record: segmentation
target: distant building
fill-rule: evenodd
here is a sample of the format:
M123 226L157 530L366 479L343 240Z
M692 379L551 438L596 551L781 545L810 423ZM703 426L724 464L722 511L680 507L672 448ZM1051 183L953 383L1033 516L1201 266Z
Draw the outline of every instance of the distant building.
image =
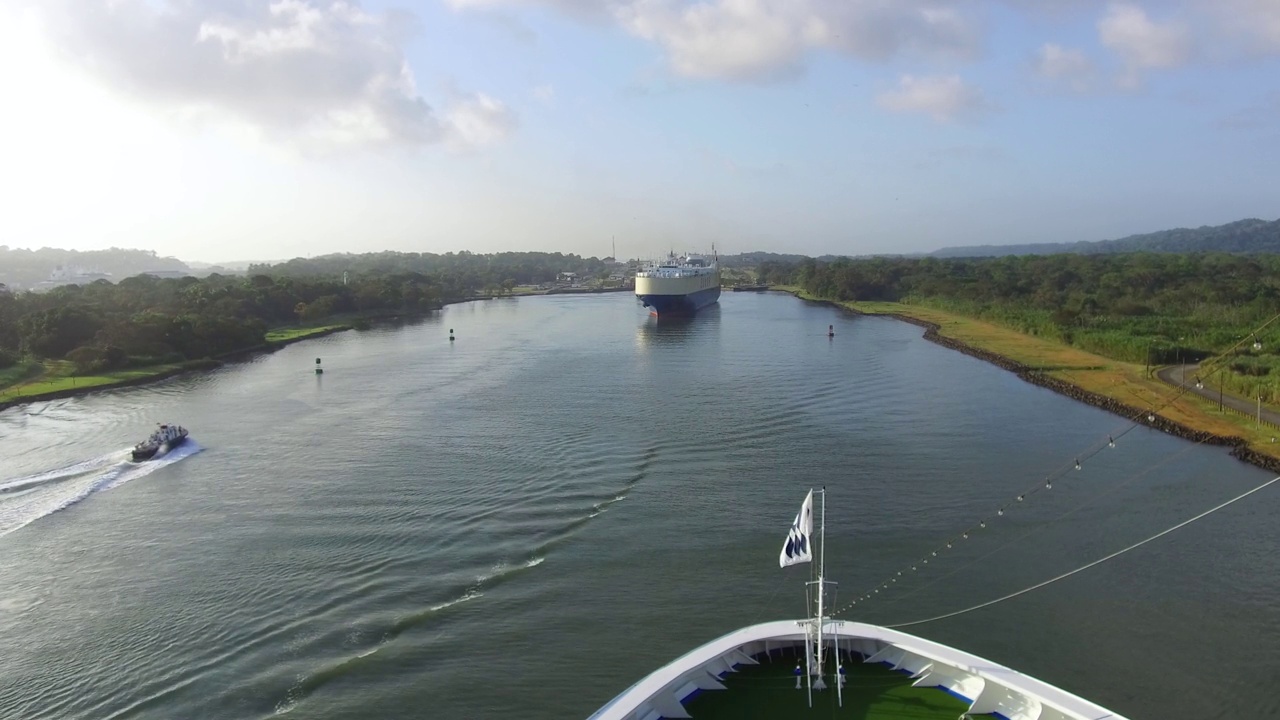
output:
M66 285L86 285L99 280L111 280L110 274L69 265L58 265L51 273L48 280L37 283L32 286L32 290L38 292L47 290Z
M578 277L577 273L571 272L562 272L558 274L557 279L562 282L576 283L578 281Z

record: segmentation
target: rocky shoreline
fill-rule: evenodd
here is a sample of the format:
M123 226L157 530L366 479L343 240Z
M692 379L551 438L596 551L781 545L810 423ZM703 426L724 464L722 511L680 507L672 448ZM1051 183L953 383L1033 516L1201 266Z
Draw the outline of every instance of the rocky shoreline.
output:
M872 314L864 313L834 301L803 298L797 293L791 293L806 302L827 305L855 315L889 317L924 328L924 339L956 351L987 362L1013 373L1026 382L1048 389L1072 399L1107 411L1132 421L1196 443L1230 447L1232 456L1241 461L1280 475L1280 459L1259 453L1251 449L1245 439L1235 436L1224 436L1193 428L1161 416L1157 413L1087 390L1004 356L978 348L940 334L940 326L935 323L897 313Z

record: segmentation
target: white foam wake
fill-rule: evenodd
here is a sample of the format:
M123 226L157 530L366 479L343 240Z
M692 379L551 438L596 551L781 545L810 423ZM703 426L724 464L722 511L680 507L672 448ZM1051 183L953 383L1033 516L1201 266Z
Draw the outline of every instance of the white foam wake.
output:
M150 461L138 463L130 461L128 451L121 451L88 460L65 467L17 479L0 482L0 536L7 535L41 518L71 506L97 492L112 489L198 453L203 449L192 440Z

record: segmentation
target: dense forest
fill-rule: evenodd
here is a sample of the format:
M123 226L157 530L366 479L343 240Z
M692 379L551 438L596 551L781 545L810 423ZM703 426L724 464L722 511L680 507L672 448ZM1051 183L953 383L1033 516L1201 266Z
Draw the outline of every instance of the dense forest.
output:
M798 285L817 297L858 301L896 301L927 306L991 321L1034 335L1047 337L1116 359L1140 363L1168 364L1217 354L1248 338L1242 349L1227 360L1234 373L1228 386L1246 393L1261 392L1266 398L1280 395L1280 322L1257 338L1263 348L1254 351L1249 332L1280 312L1280 256L1258 255L1136 253L1120 255L1066 255L963 259L894 259L842 260L830 263L807 260L798 264L766 263L758 271L761 282Z
M361 277L345 286L340 279L324 278L294 279L257 275L246 278L212 275L207 278L159 279L147 276L132 277L115 284L101 280L85 286L67 285L45 293L13 293L0 291L0 367L13 364L21 357L73 360L82 373L211 357L262 345L268 326L322 320L335 314L355 312L420 312L438 307L445 298L440 282L420 275L405 274Z
M604 261L569 255L538 253L470 254L436 256L399 253L381 253L301 259L278 265L255 267L247 278L214 274L204 278L160 279L148 276L131 277L114 284L103 279L84 286L68 285L44 293L12 292L0 287L0 369L24 359L72 359L81 373L206 358L262 345L268 327L300 323L316 323L338 315L418 314L478 293L508 291L517 284L554 280L559 271L607 273Z
M250 265L249 274L260 273L284 277L339 276L344 272L357 273L411 273L438 274L443 282L451 283L457 288L475 290L490 286L498 287L508 278L520 286L554 281L560 272L573 272L584 277L596 277L609 272L610 266L605 260L555 253L534 252L478 254L465 251L447 254L388 252L360 254L333 254L308 258L296 258L287 262L270 265Z
M984 257L1014 255L1044 255L1070 253L1085 254L1105 254L1143 252L1176 253L1209 252L1238 253L1280 253L1280 220L1245 219L1222 225L1173 229L1129 236L1114 240L1008 245L988 245L944 248L930 254L934 257Z

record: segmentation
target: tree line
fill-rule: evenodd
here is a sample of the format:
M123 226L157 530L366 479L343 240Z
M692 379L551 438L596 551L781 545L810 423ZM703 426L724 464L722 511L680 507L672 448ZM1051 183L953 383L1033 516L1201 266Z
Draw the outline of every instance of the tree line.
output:
M559 271L585 272L606 267L600 259L548 253L457 254L378 253L299 259L276 265L255 265L247 277L214 274L204 278L161 279L146 275L127 278L117 283L101 280L82 286L69 284L44 293L8 291L0 284L0 368L22 360L65 359L74 361L80 373L194 360L262 346L269 327L303 323L317 323L339 315L421 314L489 289L554 280Z
M333 254L309 258L296 258L283 263L249 266L249 274L262 273L280 277L339 276L344 272L357 274L372 273L416 273L436 275L458 287L473 291L487 287L501 287L505 280L512 280L517 285L533 285L554 281L560 272L573 272L581 276L597 276L608 271L609 263L596 257L585 258L571 254L536 252L512 252L481 254L466 251L442 254L387 251L361 254Z
M1250 395L1280 396L1280 325L1256 339L1262 349L1256 350L1249 332L1280 312L1280 255L1260 255L1131 253L1107 255L1010 256L995 258L883 258L762 264L757 270L760 282L795 285L820 298L856 301L893 301L927 306L993 322L1123 361L1160 364L1191 361L1218 354L1246 340L1227 360L1232 372L1227 386Z

